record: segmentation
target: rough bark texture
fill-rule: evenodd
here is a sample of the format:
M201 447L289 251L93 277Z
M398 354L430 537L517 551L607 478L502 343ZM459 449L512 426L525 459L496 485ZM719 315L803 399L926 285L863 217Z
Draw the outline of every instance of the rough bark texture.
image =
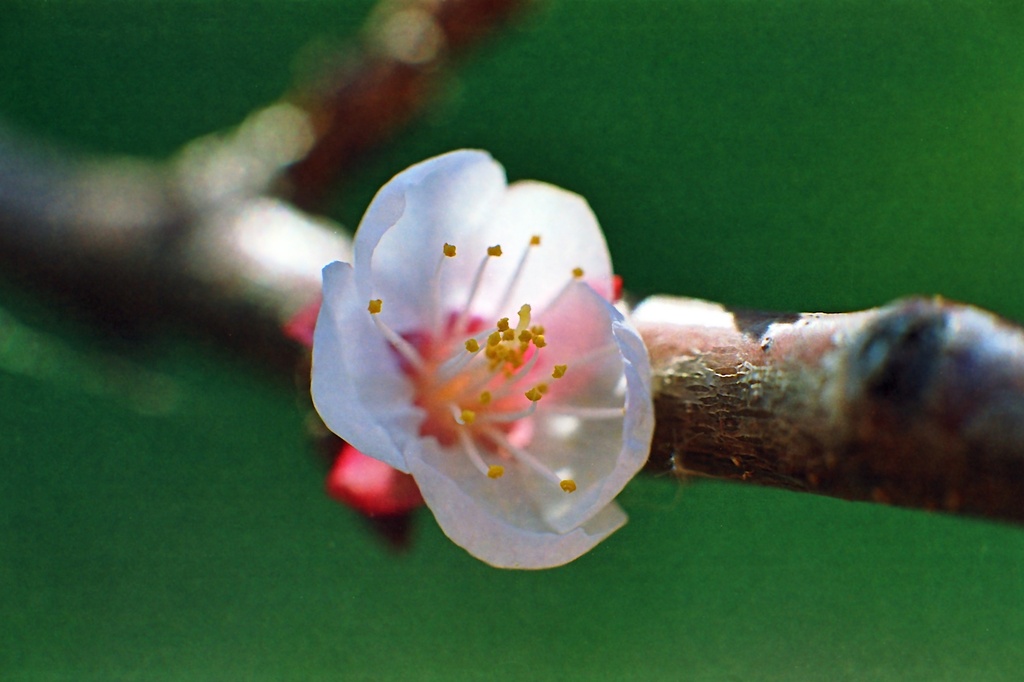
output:
M839 497L1024 522L1024 331L984 311L938 299L905 299L875 310L846 314L775 315L735 312L699 300L658 298L637 309L637 323L652 353L657 424L649 467L655 470L748 482Z

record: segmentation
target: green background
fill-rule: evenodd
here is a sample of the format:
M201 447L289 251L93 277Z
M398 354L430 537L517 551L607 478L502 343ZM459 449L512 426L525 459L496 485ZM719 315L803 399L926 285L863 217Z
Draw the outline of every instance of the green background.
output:
M446 540L426 511L418 515L411 551L396 554L359 518L322 495L321 466L305 436L306 404L291 382L172 330L138 347L116 342L23 285L0 279L0 674L3 680L471 680L475 679L812 680L1017 680L1024 669L1024 532L1016 528L736 485L641 478L621 495L632 522L590 554L562 569L535 573L497 571L477 562ZM333 205L332 216L354 226L375 188L407 164L456 147L489 149L514 178L546 179L586 195L603 223L618 270L633 293L677 292L750 307L839 311L872 306L909 293L943 293L1024 320L1024 6L1017 0L952 2L563 0L543 4L467 61L428 116L366 165ZM6 2L0 8L0 115L26 128L92 151L165 157L197 135L228 127L282 93L313 44L348 38L369 10L366 0Z

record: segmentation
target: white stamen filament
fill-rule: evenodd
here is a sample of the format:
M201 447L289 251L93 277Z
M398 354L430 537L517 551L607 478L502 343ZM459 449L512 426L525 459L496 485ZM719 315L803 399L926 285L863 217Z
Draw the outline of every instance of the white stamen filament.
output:
M486 255L481 262L477 269L472 282L470 290L463 308L453 326L452 333L457 336L463 334L469 319L471 307L479 290L483 275L487 265L492 256Z
M499 431L489 427L482 432L486 435L500 447L506 450L516 459L557 485L563 480L527 451L514 445Z
M472 438L465 429L458 429L458 435L460 442L468 457L474 465L482 474L487 475L489 470L488 466L483 460Z
M546 406L546 410L554 414L575 417L587 420L592 420L613 419L623 417L626 412L626 407L577 407L554 402Z
M522 410L511 412L489 412L482 415L478 418L478 422L501 423L505 423L514 422L532 415L536 408L538 401L531 401L528 407Z
M458 424L463 426L467 425L465 420L463 420L462 415L462 410L454 402L448 405L449 409L452 414L454 419Z
M450 257L443 253L438 260L433 276L431 280L434 284L431 290L430 303L431 307L430 318L433 332L436 336L441 329L443 322L442 318L443 314L441 307L441 271L444 261L448 260Z
M581 281L572 275L558 292L545 307L547 309L552 309L569 290L572 286Z
M474 381L465 389L465 393L477 393L487 387L493 381L496 376L504 371L504 367L500 364L491 369L483 367L485 371L481 372L477 371L478 378ZM492 392L492 399L496 397L500 398L509 393L507 392Z
M529 255L533 248L540 245L530 242L527 246L520 258L515 270L506 288L504 295L497 306L495 306L495 310L503 310L507 308L512 296L516 289Z
M411 344L380 320L380 313L370 315L378 329L385 338L406 361L420 374L424 373L426 367L423 359L415 348Z
M492 328L484 332L471 337L476 340L480 347L475 351L469 351L463 346L459 346L453 355L438 367L436 376L440 382L447 382L453 378L482 351L486 349L486 341L488 336L496 330Z

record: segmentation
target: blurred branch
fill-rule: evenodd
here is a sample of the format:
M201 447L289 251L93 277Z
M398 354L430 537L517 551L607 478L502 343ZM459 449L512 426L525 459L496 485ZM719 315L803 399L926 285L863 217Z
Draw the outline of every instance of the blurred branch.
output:
M279 333L282 321L318 294L321 263L348 255L348 238L322 221L311 218L280 202L258 194L231 192L205 203L190 194L173 166L130 159L76 160L0 128L0 260L5 275L33 288L45 288L70 301L108 327L127 335L166 321L199 331L283 367L294 365L295 347Z
M293 366L298 348L279 333L282 323L319 294L321 264L348 256L349 237L295 207L318 206L341 174L426 109L436 85L447 73L447 54L470 47L503 23L525 0L382 1L371 14L356 48L324 61L343 66L327 68L278 102L254 112L234 130L192 141L167 163L127 159L81 159L0 126L0 262L6 275L57 292L104 323L124 331L171 319L282 366Z
M423 111L446 70L448 56L472 45L506 20L526 0L412 0L381 3L369 19L356 49L331 61L333 65L227 133L196 139L167 164L127 159L75 159L0 127L0 260L7 275L61 292L105 321L123 327L173 320L291 371L301 351L281 334L281 324L318 295L322 263L348 257L349 239L327 221L306 215L357 161ZM652 353L657 419L650 469L749 482L803 491L1024 522L1024 331L980 310L939 300L912 299L874 310L844 315L778 315L731 311L705 302L657 297L642 303L635 317Z
M360 37L361 49L343 58L320 78L300 87L287 98L309 114L315 141L306 155L288 169L287 176L290 195L297 206L308 209L318 207L327 191L340 174L348 170L368 151L390 137L420 113L441 82L449 58L476 44L504 23L530 0L383 0L372 14Z

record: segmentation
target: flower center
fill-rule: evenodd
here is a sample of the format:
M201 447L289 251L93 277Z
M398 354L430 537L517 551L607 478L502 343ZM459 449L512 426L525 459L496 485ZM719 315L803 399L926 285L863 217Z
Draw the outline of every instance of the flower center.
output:
M491 246L476 270L467 299L461 311L446 312L447 322L440 330L399 335L380 320L383 303L380 299L371 300L368 307L376 325L402 359L402 365L414 386L415 404L426 413L419 435L433 437L446 449L462 451L482 474L494 479L502 478L508 465L523 466L541 475L568 492L576 490L576 483L553 472L529 452L530 418L549 389L549 382L562 378L568 369L566 364L554 365L549 374L539 366L547 344L543 326L532 323L532 306L524 303L519 309L515 326L505 316L490 324L470 314L489 260L502 256L501 246ZM498 310L504 307L522 272L530 251L540 245L540 237L534 236L521 257ZM445 260L456 257L456 247L445 243L433 280L433 296L436 306L440 305L439 276ZM583 276L578 267L573 273L574 279Z
M519 314L519 325L511 327L508 318L502 318L486 329L479 320L471 321L469 331L475 334L464 340L451 334L451 327L435 342L419 348L424 359L424 371L411 375L416 389L416 403L428 413L420 434L436 437L442 445L450 446L460 441L460 432L477 442L480 450L491 454L499 449L488 435L493 431L508 435L516 424L532 414L538 401L548 389L547 383L531 383L545 343L542 326L530 325L530 305L522 305Z

